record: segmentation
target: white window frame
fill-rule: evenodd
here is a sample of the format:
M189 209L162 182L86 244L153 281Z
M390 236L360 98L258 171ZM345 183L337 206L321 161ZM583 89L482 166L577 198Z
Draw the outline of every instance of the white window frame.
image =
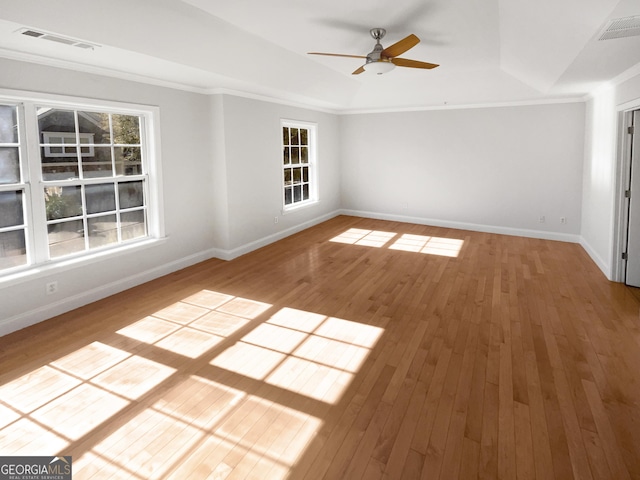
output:
M280 156L279 160L281 167L281 184L282 206L282 214L313 205L319 202L318 188L317 149L317 123L286 119L281 119L279 135L281 144ZM308 150L308 158L306 164L284 164L284 151L286 147L283 137L283 128L302 128L307 130L308 134L307 142ZM296 165L296 167L304 166L308 166L309 182L309 199L286 204L286 189L290 186L285 183L285 171L288 167L292 169L291 165Z
M165 241L164 208L162 185L162 171L159 126L159 107L60 95L33 93L0 88L0 103L18 106L19 135L21 162L21 182L17 184L0 185L0 191L25 189L25 210L27 265L0 270L0 285L9 285L49 275L54 271L65 270L83 264L90 264L106 257L119 255L132 250L147 248ZM136 115L141 118L141 146L143 146L146 174L147 237L95 249L86 250L71 255L50 259L48 254L47 227L43 191L46 186L55 186L59 182L42 180L39 132L35 108L44 104L54 108ZM119 177L98 178L90 180L95 183L117 183Z

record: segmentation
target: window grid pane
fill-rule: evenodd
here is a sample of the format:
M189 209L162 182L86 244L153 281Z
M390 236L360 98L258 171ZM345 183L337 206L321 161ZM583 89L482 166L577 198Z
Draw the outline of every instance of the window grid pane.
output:
M87 220L89 240L89 248L96 248L110 245L118 243L119 239L117 224L118 225L116 214L112 214L89 218Z
M115 211L116 209L116 203L114 185L113 183L108 183L104 184L94 184L85 186L85 190L86 210L87 214L101 213Z
M20 169L20 162L19 147L1 146L0 149L0 184L15 184L20 183L21 178Z
M50 258L57 258L84 251L86 249L84 235L85 231L83 219L78 220L64 221L48 225L48 239Z
M123 240L132 240L138 238L146 237L148 235L146 215L146 209L144 210L136 210L124 212L121 215L121 231Z
M45 200L46 216L47 220L58 220L71 217L76 217L82 215L83 210L82 201L82 194L80 186L71 186L67 187L46 187L44 190Z
M24 190L17 190L15 191L4 191L0 192L0 229L11 227L24 227Z
M0 184L16 184L21 182L20 154L19 149L18 114L17 107L12 105L0 105Z
M0 271L11 268L22 266L27 264L27 259L26 238L24 229L17 229L19 230L7 231L0 231Z
M19 141L18 128L18 117L17 108L12 105L0 105L0 144L13 144L17 145Z

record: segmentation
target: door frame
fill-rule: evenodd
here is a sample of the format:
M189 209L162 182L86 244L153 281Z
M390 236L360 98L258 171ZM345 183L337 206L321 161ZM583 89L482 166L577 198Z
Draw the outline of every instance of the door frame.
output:
M621 256L627 249L627 240L629 209L629 201L625 195L625 191L629 188L631 168L631 137L626 130L632 125L633 112L640 109L640 98L617 106L617 151L616 182L615 221L612 266L612 280L625 283L626 277L626 262ZM635 193L640 196L640 191Z

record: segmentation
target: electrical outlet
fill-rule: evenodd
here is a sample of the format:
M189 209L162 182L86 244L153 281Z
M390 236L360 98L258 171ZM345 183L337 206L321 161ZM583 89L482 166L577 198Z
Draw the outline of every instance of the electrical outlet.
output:
M562 224L566 224L567 222L567 221L566 217L560 217L560 223Z
M545 223L545 216L539 216L538 222L541 223Z
M58 283L57 281L53 281L46 284L45 288L47 296L56 293L58 290Z
M278 224L279 219L277 215L275 218L274 216L274 224Z

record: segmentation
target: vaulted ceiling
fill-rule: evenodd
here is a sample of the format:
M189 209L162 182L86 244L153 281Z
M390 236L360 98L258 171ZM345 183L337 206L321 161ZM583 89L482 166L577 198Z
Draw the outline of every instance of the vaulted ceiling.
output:
M322 0L111 0L105 3L82 0L0 0L0 56L173 86L199 92L237 92L338 111L361 111L562 100L582 97L605 82L640 73L640 36L597 40L612 19L640 15L639 0ZM382 44L387 46L414 32L422 42L401 56L441 65L433 70L398 68L385 75L350 74L363 63L362 59L306 55L311 51L366 55L375 44L368 31L376 26L388 30ZM94 49L84 49L19 34L23 27L95 44Z

